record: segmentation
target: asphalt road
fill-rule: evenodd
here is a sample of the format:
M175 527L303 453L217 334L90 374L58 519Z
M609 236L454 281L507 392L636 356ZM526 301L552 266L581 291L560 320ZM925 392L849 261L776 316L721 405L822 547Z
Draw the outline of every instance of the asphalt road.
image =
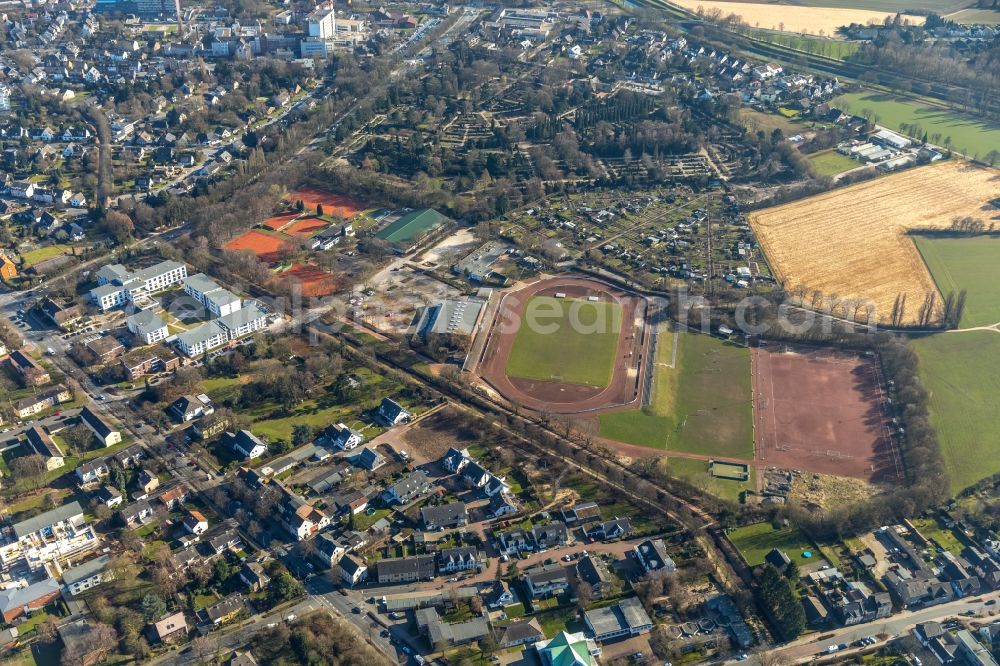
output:
M796 663L808 662L815 656L825 652L828 646L844 643L849 645L860 638L875 635L887 635L889 641L901 637L918 624L929 621L943 622L950 618L961 617L962 613L971 611L986 618L988 611L999 606L986 607L985 602L992 600L1000 600L1000 591L987 594L924 609L900 612L888 618L869 623L819 633L826 638L819 640L818 635L811 635L787 645L774 648L772 652ZM850 654L850 651L838 654Z

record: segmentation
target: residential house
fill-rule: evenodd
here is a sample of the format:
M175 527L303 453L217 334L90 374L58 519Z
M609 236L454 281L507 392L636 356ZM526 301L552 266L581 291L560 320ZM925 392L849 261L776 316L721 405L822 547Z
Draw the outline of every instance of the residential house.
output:
M135 483L138 491L133 495L145 500L149 493L157 489L160 485L159 478L154 474L144 469L137 473Z
M59 447L52 439L48 432L40 426L33 426L26 433L25 441L32 451L44 459L47 470L51 471L60 468L65 464L63 452Z
M401 406L398 402L390 398L384 398L375 413L375 419L378 424L387 427L391 427L411 421L412 414Z
M108 336L102 336L89 340L83 344L85 348L96 362L102 364L107 364L122 355L125 351L124 345L114 337Z
M19 377L24 385L29 387L36 386L40 386L49 383L51 380L50 374L29 355L19 350L9 353L8 362L12 368Z
M557 563L539 566L526 570L523 574L523 578L526 588L532 599L546 598L561 594L569 589L569 581L566 568Z
M386 461L384 457L374 449L365 446L361 451L352 458L352 462L358 466L369 471L373 471L385 465Z
M140 526L150 519L154 513L153 509L149 502L143 499L128 505L119 511L118 516L121 523L127 528L135 528Z
M315 542L316 547L314 555L319 561L328 566L332 567L338 564L343 556L347 553L347 547L339 537L335 536L329 532L322 532L316 538Z
M241 593L235 593L203 608L199 615L208 624L215 626L220 626L235 619L242 612L246 611L245 598Z
M424 530L429 531L448 529L464 526L468 523L468 512L464 502L459 501L441 505L422 507L420 513Z
M109 421L99 414L89 405L84 407L80 414L81 422L93 432L96 438L103 446L107 447L120 443L122 440L121 432L110 425Z
M208 522L204 515L200 512L196 510L189 510L183 521L183 525L186 531L194 535L202 535L208 528Z
M73 596L98 586L113 577L111 572L107 570L111 560L108 555L101 555L78 565L65 569L62 574L63 582L67 591Z
M534 549L534 542L531 536L524 529L517 528L500 534L499 541L502 551L508 555L516 555L521 552L530 551Z
M95 499L109 508L113 508L122 504L124 500L122 493L116 488L113 486L106 486L97 490L95 494Z
M205 534L203 540L209 551L214 555L220 555L228 551L234 551L242 546L242 542L238 532L234 529L225 529L213 535Z
M308 539L324 528L328 526L330 522L329 516L319 509L303 503L299 506L283 521L286 528L300 541Z
M479 553L477 549L473 547L456 547L444 549L438 552L438 564L439 572L443 574L474 570L479 567Z
M59 404L72 400L72 394L63 384L58 384L38 394L21 399L14 403L14 408L19 418L25 419L38 414Z
M502 650L530 644L546 639L538 619L534 618L517 620L501 628L497 638L498 645Z
M486 508L487 515L492 518L498 518L516 513L518 508L512 495L508 493L499 493L491 497Z
M632 532L632 527L629 518L616 519L597 523L591 525L585 529L587 536L594 540L602 540L609 541L628 537Z
M578 579L590 585L591 596L596 599L600 599L609 595L617 586L614 578L604 561L599 557L587 555L576 561L576 570Z
M419 555L406 557L383 559L376 562L377 582L381 584L412 582L423 580L432 580L435 576L435 557L431 555Z
M592 666L597 662L592 658L601 654L601 650L594 641L585 637L583 632L571 633L560 631L553 639L539 641L533 644L541 666Z
M569 532L565 524L560 522L554 522L546 525L533 527L531 531L533 541L539 551L560 547L569 544L572 540Z
M240 569L239 576L242 581L251 591L255 592L263 590L271 580L264 571L263 567L258 562L247 562Z
M489 625L484 618L476 618L462 622L450 623L443 622L434 608L423 608L415 611L415 619L418 630L427 637L428 641L435 650L440 650L480 640L489 635Z
M170 405L169 411L179 422L184 423L214 413L214 407L207 395L191 396L193 395L186 395L178 398Z
M168 643L187 635L187 624L183 611L178 611L167 616L156 622L151 624L147 633L153 643L156 644Z
M662 539L646 540L634 547L634 553L646 572L663 570L668 573L674 573L677 567L671 557L667 554L665 545Z
M223 436L224 444L234 451L240 457L245 460L254 459L263 455L267 452L267 448L266 444L250 431L244 429L235 434L226 432Z
M384 501L388 504L406 504L415 499L419 496L429 491L432 485L424 472L420 470L412 472L402 479L387 488L382 495Z
M363 560L351 554L345 554L338 563L341 573L341 579L348 585L352 587L366 580L368 570Z
M340 513L348 513L351 515L356 515L362 512L368 507L369 503L368 495L360 491L354 490L338 494L334 499L334 503Z
M364 436L359 432L350 428L341 422L336 425L331 425L327 430L325 434L326 441L331 445L345 451L351 451L364 442Z
M64 329L70 326L79 320L82 315L82 310L80 306L70 301L57 300L47 296L42 302L40 308L43 314L54 324L60 328Z
M487 608L494 610L506 607L517 603L517 599L511 591L508 584L502 580L496 580L488 590L484 590L482 597Z
M455 474L460 473L465 466L472 460L467 449L458 450L450 447L441 460L442 466L448 471Z
M171 510L175 509L187 501L188 490L186 486L179 484L160 493L156 498L167 510Z
M22 588L12 588L0 589L0 613L5 623L10 623L23 616L28 616L35 611L39 610L53 602L61 596L61 589L57 580L50 577Z

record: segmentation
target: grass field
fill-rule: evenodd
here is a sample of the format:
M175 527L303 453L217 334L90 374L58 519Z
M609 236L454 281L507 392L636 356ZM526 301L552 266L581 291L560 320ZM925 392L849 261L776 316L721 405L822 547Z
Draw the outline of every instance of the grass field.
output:
M399 246L407 246L424 234L444 224L448 219L433 209L423 209L411 212L401 217L376 233L377 237Z
M984 156L991 150L1000 150L1000 124L987 122L973 116L909 99L885 94L863 92L842 95L834 99L830 104L856 115L862 115L866 109L876 114L875 122L889 128L901 130L903 124L920 126L934 144L943 145L946 137L950 137L952 149L968 156ZM941 138L934 140L934 136L939 134Z
M65 245L51 245L34 249L21 254L24 268L30 267L34 265L61 255L66 253L69 247Z
M934 542L940 547L956 556L960 556L964 548L963 544L960 542L953 531L943 526L936 518L929 517L927 518L918 518L912 519L912 522L924 537Z
M752 38L804 52L839 60L843 60L857 52L860 47L859 43L826 38L812 37L795 34L766 31L760 30L749 33Z
M952 493L956 494L970 485L1000 472L1000 430L996 426L996 396L1000 394L1000 334L988 331L939 334L914 341L911 345L918 355L921 380L930 393L930 420L938 434L946 470L950 479Z
M941 294L957 293L964 289L968 292L960 327L969 327L989 325L1000 322L1000 289L997 285L1000 280L1000 238L983 236L967 238L934 238L915 236L915 243Z
M777 530L769 523L765 522L731 530L728 534L728 538L742 555L750 566L756 566L764 563L764 557L771 549L776 548L783 551L792 560L800 564L807 561L814 561L819 555L817 549L811 544L806 536L795 527L788 527ZM806 559L801 556L806 551L812 552L812 558Z
M749 351L710 336L685 332L680 335L676 368L666 368L658 358L652 403L648 409L607 413L600 416L600 437L652 448L753 460L750 360Z
M974 24L1000 25L1000 11L985 9L970 8L950 14L946 18L955 22L969 25Z
M896 297L906 295L903 323L915 323L924 298L938 289L907 231L948 227L954 217L972 216L979 219L997 193L995 170L976 167L956 159L908 170L750 214L750 221L772 266L790 294L810 305L822 305L813 302L816 291L823 298L855 299L873 304L879 322L890 322ZM855 316L854 307L834 309L836 315ZM857 311L863 320L866 316L864 308Z
M734 501L738 501L740 493L745 490L755 490L755 468L750 466L750 479L745 482L715 478L709 472L709 465L707 461L685 458L670 458L668 464L669 470L672 475L686 480L706 492L715 496Z
M835 150L826 150L809 155L808 158L811 163L818 177L834 176L839 174L862 166L861 163L841 154Z
M518 331L505 370L510 377L547 381L554 380L565 383L604 387L611 381L621 325L622 313L619 303L592 302L576 299L560 299L536 296L528 302L525 320ZM526 325L532 312L538 313L538 326ZM570 325L574 318L584 327L591 327L593 332Z
M746 2L734 2L715 0L671 0L669 1L690 11L698 11L701 7L706 13L717 9L724 16L731 14L739 15L748 26L765 29L816 35L837 35L837 28L854 23L866 24L870 21L882 22L889 13L885 10L877 11L855 7L849 8L829 6L825 2L822 6L786 5ZM904 15L904 18L914 24L923 24L925 18L918 16ZM892 15L897 11L893 8Z

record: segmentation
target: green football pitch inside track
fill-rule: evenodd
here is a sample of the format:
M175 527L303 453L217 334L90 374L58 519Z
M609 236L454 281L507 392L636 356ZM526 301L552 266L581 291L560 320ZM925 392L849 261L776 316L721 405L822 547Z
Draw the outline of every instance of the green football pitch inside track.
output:
M603 387L608 386L612 377L622 320L621 306L616 303L536 296L528 302L507 363L506 372L509 377Z

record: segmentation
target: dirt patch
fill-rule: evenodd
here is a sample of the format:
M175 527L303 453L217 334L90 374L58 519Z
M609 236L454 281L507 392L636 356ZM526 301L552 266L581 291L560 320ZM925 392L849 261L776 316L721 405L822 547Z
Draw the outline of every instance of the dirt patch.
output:
M408 429L402 437L405 441L428 460L439 460L449 448L461 449L479 441L478 433L474 429L466 427L461 420L449 409L444 409L421 420L416 424Z
M801 479L797 479L789 498L802 506L827 510L848 504L859 502L869 499L880 491L877 487L861 479L839 476L832 476L816 474L804 474Z
M488 330L489 337L478 370L480 377L508 400L530 410L564 414L585 413L618 407L638 401L642 390L643 360L648 350L648 336L646 332L646 301L609 285L591 279L567 276L543 279L518 290L505 293ZM615 363L610 384L603 389L551 381L512 379L507 374L508 359L529 301L536 296L555 296L562 293L567 298L593 298L617 302L621 307L622 327L615 356Z
M827 350L777 346L752 349L752 370L754 394L755 448L758 465L855 478L873 482L891 482L901 478L902 471L897 448L890 435L881 380L875 358Z

